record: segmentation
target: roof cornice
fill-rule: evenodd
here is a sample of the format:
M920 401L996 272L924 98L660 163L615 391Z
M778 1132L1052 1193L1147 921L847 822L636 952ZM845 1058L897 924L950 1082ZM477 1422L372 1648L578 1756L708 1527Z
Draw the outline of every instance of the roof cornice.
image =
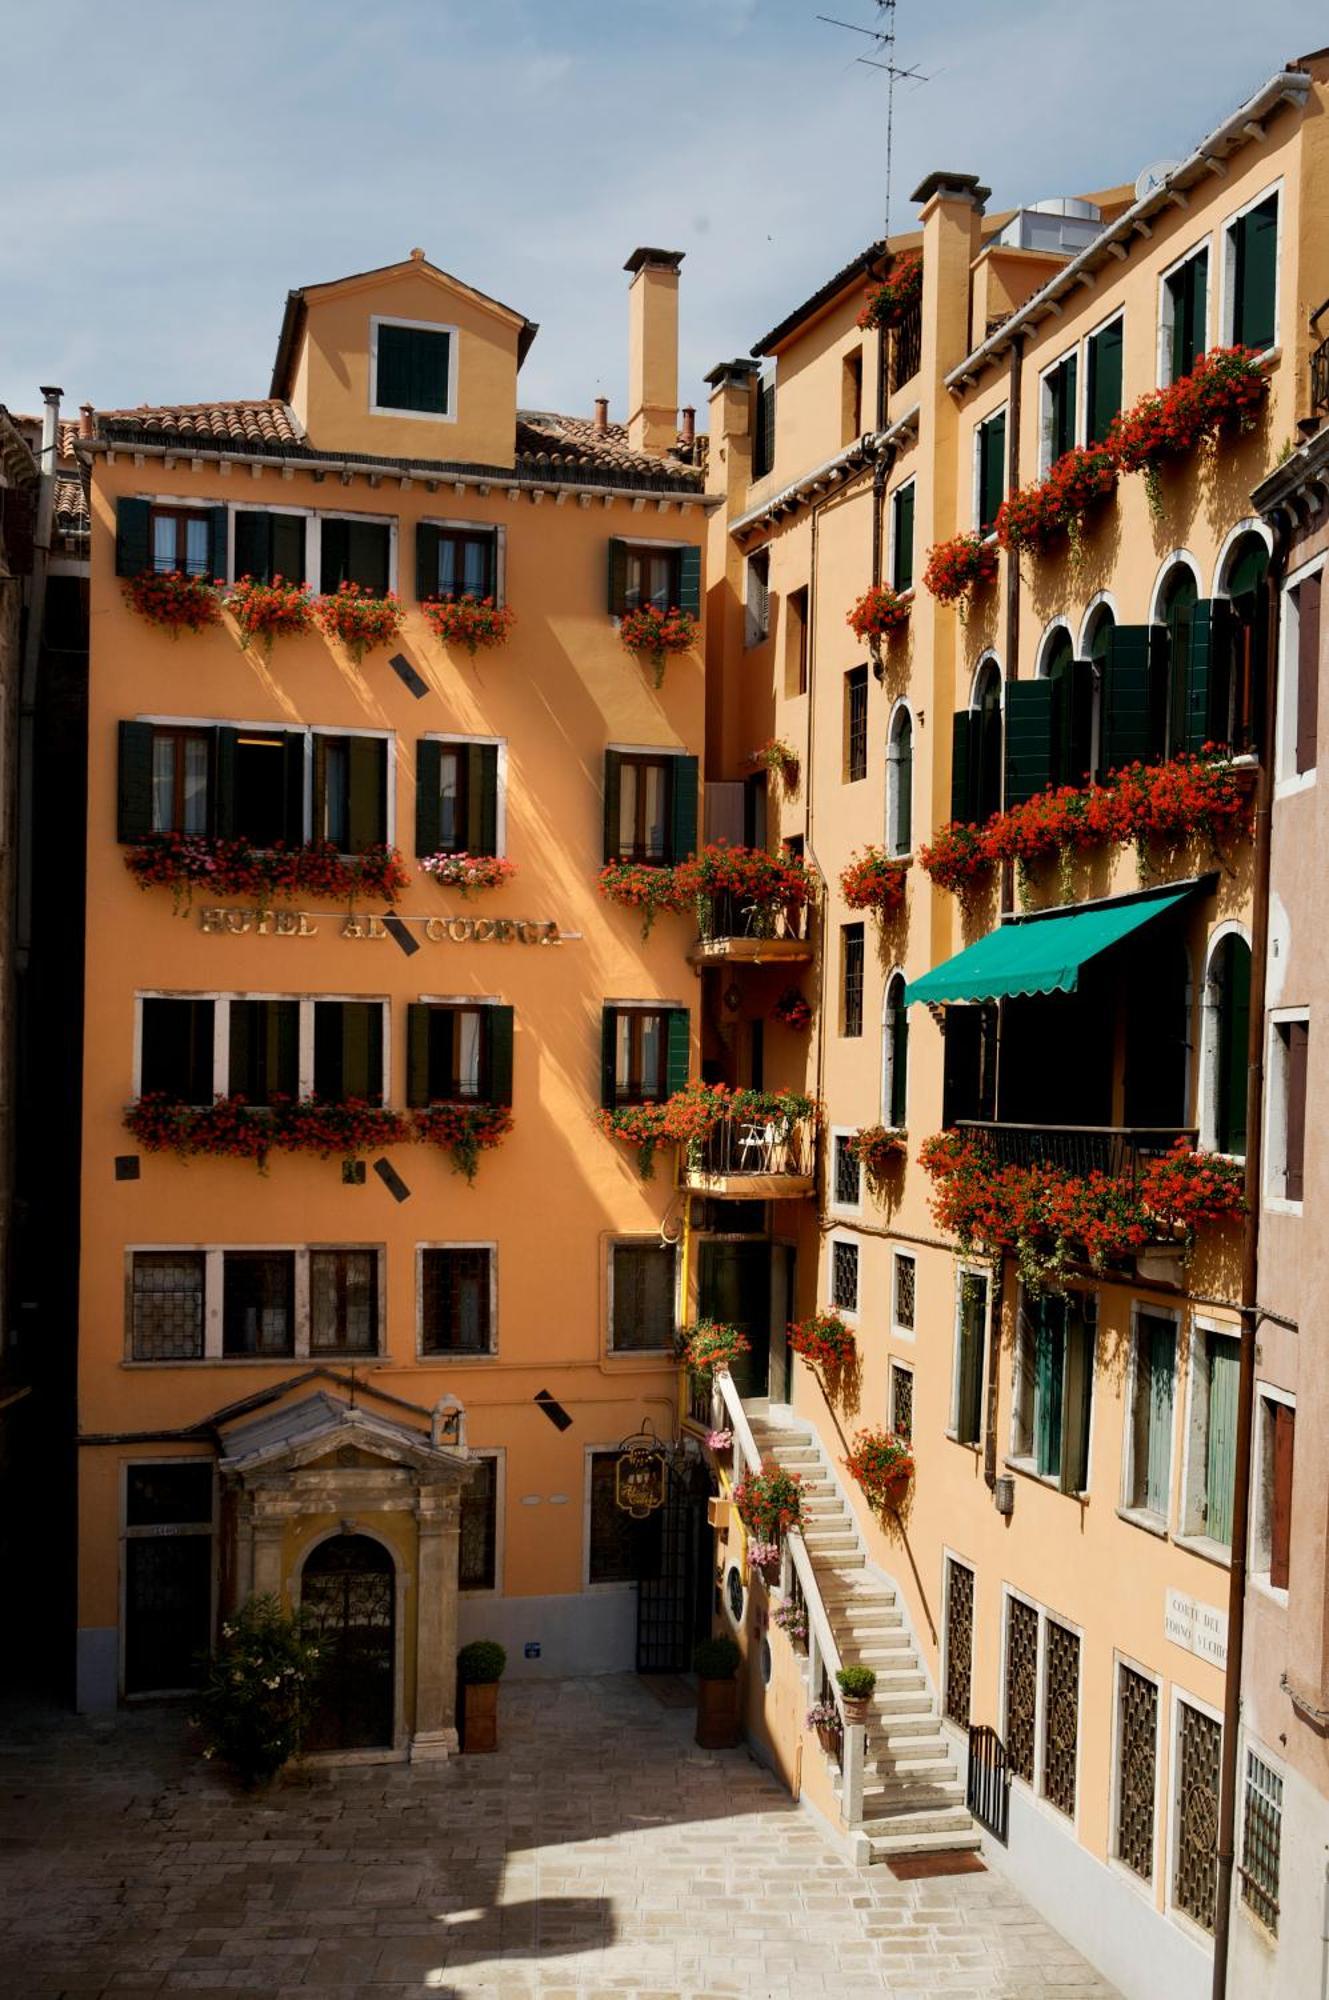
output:
M884 450L895 447L918 431L919 405L915 405L885 431L864 434L834 456L815 467L730 524L729 534L741 537L758 528L773 526L780 517L816 500L825 490L835 488L875 464Z

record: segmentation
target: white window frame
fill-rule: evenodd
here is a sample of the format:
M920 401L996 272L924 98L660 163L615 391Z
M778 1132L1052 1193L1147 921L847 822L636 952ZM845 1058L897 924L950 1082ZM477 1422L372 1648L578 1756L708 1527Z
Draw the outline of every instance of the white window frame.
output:
M1115 309L1096 325L1086 331L1080 344L1081 350L1077 381L1077 436L1087 447L1090 417L1089 404L1090 351L1094 342L1115 323L1125 321L1125 306ZM1125 348L1123 335L1123 357L1122 408L1126 408L1125 393ZM1099 602L1107 598L1107 592L1102 592L1091 602L1090 611Z
M201 732L220 728L271 735L304 737L303 836L306 842L313 837L313 738L317 736L371 738L386 744L385 773L385 845L396 846L397 806L398 738L394 730L353 726L311 725L281 721L138 713L133 720L155 728L193 729Z
M496 797L495 842L498 858L506 858L508 842L509 748L507 738L457 732L426 731L419 740L460 747L491 746L496 748Z
M1118 1514L1124 1521L1166 1539L1173 1518L1177 1463L1176 1432L1178 1408L1183 1399L1178 1393L1181 1368L1183 1324L1179 1308L1135 1298L1130 1301L1130 1341L1125 1397ZM1142 1317L1172 1322L1174 1333L1172 1424L1169 1445L1167 1509L1161 1518L1146 1507L1133 1506L1130 1498L1134 1471L1134 1417L1135 1399L1140 1381L1139 1359L1140 1321Z
M1219 947L1230 937L1239 938L1251 951L1251 939L1247 927L1238 920L1227 920L1215 927L1207 940L1200 1000L1200 1034L1199 1147L1204 1151L1215 1152L1218 1096L1218 1033L1221 1012L1214 974L1214 963ZM1226 1154L1225 1158L1244 1164L1244 1155Z
M1288 1063L1280 1028L1298 1022L1309 1024L1311 1015L1309 1006L1270 1008L1266 1015L1266 1035L1263 1173L1262 1205L1267 1212L1296 1216L1303 1214L1304 1203L1277 1192L1278 1180L1286 1171L1287 1105ZM1309 1075L1307 1099L1309 1105Z
M1205 320L1201 351L1207 351L1211 344L1211 330L1214 324L1215 282L1216 273L1212 234L1207 234L1160 271L1157 284L1156 355L1156 386L1161 389L1171 386L1171 341L1173 321L1168 283L1183 267L1206 252L1209 258L1206 287Z
M414 1274L414 1294L415 1364L422 1367L482 1366L497 1357L500 1351L498 1244L496 1239L449 1239L417 1240L413 1252ZM426 1352L423 1346L423 1257L426 1252L483 1250L489 1252L489 1347L482 1352L471 1354L459 1352Z
M987 1266L963 1259L956 1265L954 1295L951 1380L946 1431L948 1438L967 1450L978 1452L983 1449L983 1433L986 1428L986 1389L988 1358L988 1342L991 1337L992 1273ZM960 1365L964 1286L966 1278L978 1280L984 1287L983 1331L978 1365L980 1382L985 1386L980 1412L980 1438L970 1442L960 1441L958 1434L959 1401L961 1374Z
M972 473L971 526L976 533L981 527L981 476L982 456L981 439L985 428L1001 416L1006 418L1003 460L1003 491L1008 491L1011 445L1009 405L1003 402L975 421L972 433ZM986 539L993 540L996 534L993 529Z
M435 423L456 423L458 419L457 394L460 330L457 325L440 322L430 322L384 314L370 314L368 413ZM449 334L447 400L446 412L428 412L381 405L376 402L379 331L382 326Z
M1038 380L1039 404L1038 475L1040 479L1046 477L1053 463L1050 434L1051 420L1051 378L1073 359L1076 367L1075 401L1071 449L1079 444L1083 436L1084 393L1082 379L1084 360L1081 351L1082 343L1077 341L1039 371Z
M1277 355L1281 348L1281 330L1284 214L1283 180L1280 176L1224 219L1218 228L1221 247L1221 311L1222 345L1233 345L1236 296L1235 275L1236 250L1235 232L1238 222L1273 196L1277 205L1275 241L1274 340L1269 347L1260 351L1263 357Z
M917 1338L919 1260L913 1252L892 1247L889 1278L890 1285L889 1318L892 1335L897 1339L913 1343ZM914 1311L915 1323L913 1327L906 1327L899 1322L896 1316L897 1290L897 1266L902 1258L914 1265Z
M391 1001L386 995L266 991L142 989L135 991L132 1062L132 1096L142 1096L143 1001L150 1000L208 1001L214 1004L213 1043L213 1095L227 1095L229 1083L230 1004L248 1001L284 1001L298 1004L298 1096L302 1100L312 1097L314 1088L314 1008L317 1003L378 1004L383 1014L382 1055L384 1106L391 1102L392 1073Z
M238 581L235 570L236 515L241 511L304 518L306 522L306 569L313 569L308 560L313 544L309 526L317 519L317 510L309 507L241 501L230 501L227 505L226 579L231 582ZM312 577L292 581L312 581Z
M857 1325L861 1316L864 1273L861 1242L855 1234L842 1230L832 1232L828 1239L827 1276L826 1290L828 1311L838 1315L850 1325ZM852 1309L835 1302L834 1264L835 1258L834 1246L838 1241L854 1248L856 1259L855 1304Z
M1166 1771L1163 1750L1163 1735L1167 1713L1164 1677L1134 1657L1114 1648L1113 1657L1109 1811L1107 1834L1108 1866L1154 1908L1167 1815L1161 1808L1160 1785ZM1156 1703L1153 1832L1150 1879L1144 1880L1119 1854L1117 1846L1118 1820L1121 1797L1121 1681L1123 1668L1154 1685L1157 1695Z
M840 1140L851 1140L859 1128L839 1125L832 1125L829 1130L831 1146L829 1182L827 1207L840 1215L861 1216L863 1208L863 1189L864 1175L861 1161L856 1159L858 1194L852 1203L841 1202L837 1197L837 1151Z
M215 1632L219 1605L219 1565L217 1559L217 1542L220 1526L220 1484L215 1453L184 1452L173 1455L136 1456L123 1460L118 1469L118 1606L117 1685L124 1699L135 1704L159 1699L166 1694L193 1693L197 1690L159 1689L132 1695L125 1694L127 1635L128 1581L127 1543L131 1540L159 1538L163 1531L156 1527L131 1528L127 1520L129 1471L158 1465L207 1464L212 1472L212 1513L209 1523L164 1524L172 1533L195 1537L207 1536L213 1548L210 1569L210 1627Z
M1251 1585L1285 1608L1290 1600L1287 1587L1274 1587L1271 1581L1272 1526L1272 1481L1266 1482L1266 1444L1267 1406L1281 1405L1296 1412L1297 1400L1295 1394L1258 1377L1255 1387L1255 1414L1250 1491L1250 1577Z
M913 853L913 747L916 734L915 719L911 705L906 697L899 697L893 705L888 719L885 800L885 845L888 856L893 859L903 859ZM911 839L909 847L900 847L895 838L895 824L898 819L901 784L898 742L902 727L907 722L910 734L910 778L909 793Z
M396 515L347 509L328 508L312 512L306 550L309 579L316 595L321 594L321 530L324 521L334 519L388 526L389 531L388 564L388 591L399 593L400 581L399 557L400 545L400 522Z
M1048 1489L1083 1505L1093 1491L1095 1438L1099 1411L1100 1327L1095 1286L1078 1287L1064 1294L1068 1307L1067 1333L1069 1329L1069 1301L1078 1299L1084 1323L1092 1336L1089 1417L1086 1441L1084 1487L1065 1491L1061 1486L1062 1470L1047 1474L1038 1470L1036 1450L1017 1451L1020 1406L1026 1383L1026 1358L1023 1337L1025 1290L1022 1282L1017 1291L1017 1324L1012 1359L1010 1431L1006 1464ZM1031 1387L1031 1445L1037 1434L1037 1374L1033 1373ZM1064 1465L1066 1449L1066 1409L1063 1401L1061 1416L1061 1461Z
M419 517L419 524L454 532L488 536L493 538L495 546L495 604L501 608L506 602L507 526L500 523L426 514ZM417 597L419 597L420 578L415 578Z
M331 1363L343 1360L359 1365L387 1360L387 1247L384 1242L350 1241L189 1243L137 1242L124 1246L125 1320L122 1365L131 1369L196 1368L209 1364L228 1367L288 1365L294 1360L311 1358L310 1253L318 1251L349 1251L375 1255L379 1345L371 1354L313 1356ZM204 1257L203 1354L193 1359L137 1359L133 1352L133 1259L140 1254L200 1254ZM294 1305L293 1346L290 1353L279 1355L226 1355L223 1350L224 1328L224 1258L230 1254L290 1253L294 1255Z
M614 1283L615 1253L620 1247L668 1250L673 1254L673 1323L676 1328L681 1320L681 1263L677 1244L668 1242L657 1232L615 1232L605 1239L604 1261L606 1292L604 1355L615 1360L648 1360L654 1366L660 1353L672 1353L672 1344L651 1348L619 1349L614 1345Z
M897 538L896 534L898 501L907 489L913 488L915 499L915 526L917 519L917 474L911 473L892 488L888 497L887 514L887 548L886 575L892 589L898 588L894 583L897 561ZM917 535L915 531L911 547L911 565L917 549ZM917 586L917 577L904 595L912 596Z
M471 1446L469 1451L472 1458L491 1459L495 1461L495 1532L494 1583L492 1587L458 1585L458 1595L468 1601L479 1601L501 1598L504 1594L504 1555L505 1551L507 1448L503 1446Z
M1239 1324L1196 1313L1192 1319L1187 1348L1183 1405L1183 1454L1181 1484L1172 1539L1178 1544L1225 1570L1230 1569L1231 1547L1218 1541L1204 1530L1194 1531L1189 1527L1195 1479L1207 1480L1208 1401L1210 1380L1208 1337L1215 1336L1230 1340L1240 1348L1241 1330ZM1201 1421L1204 1426L1206 1453L1203 1465L1197 1464ZM1205 1405L1202 1416L1197 1399L1202 1397Z
M1299 611L1295 595L1301 584L1329 566L1329 554L1322 552L1294 569L1283 581L1279 637L1276 700L1275 798L1280 800L1312 787L1316 781L1319 756L1317 740L1317 765L1300 774L1295 769L1298 701Z
M1224 1719L1220 1710L1187 1688L1173 1684L1170 1690L1167 1812L1168 1828L1166 1846L1166 1877L1163 1885L1165 1914L1185 1935L1212 1943L1213 1933L1199 1925L1176 1904L1174 1894L1177 1851L1182 1815L1178 1793L1181 1777L1180 1742L1180 1706L1184 1704L1220 1726L1220 1760Z

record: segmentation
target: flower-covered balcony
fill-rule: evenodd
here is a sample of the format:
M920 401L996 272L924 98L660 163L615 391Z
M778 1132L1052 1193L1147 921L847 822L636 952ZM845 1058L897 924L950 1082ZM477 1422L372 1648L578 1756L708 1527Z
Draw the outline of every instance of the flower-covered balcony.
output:
M760 964L809 961L814 954L809 919L818 886L817 877L798 856L788 852L775 856L765 850L712 842L674 871L680 896L695 907L699 936L691 954L693 964L722 960Z
M735 1092L736 1103L686 1145L682 1158L682 1180L689 1189L723 1198L757 1200L805 1197L814 1191L817 1122L812 1101L791 1093Z

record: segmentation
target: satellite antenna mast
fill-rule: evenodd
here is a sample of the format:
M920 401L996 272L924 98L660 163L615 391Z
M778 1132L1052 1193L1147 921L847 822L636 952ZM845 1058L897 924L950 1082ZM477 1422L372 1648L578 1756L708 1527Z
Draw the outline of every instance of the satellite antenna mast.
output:
M879 23L876 29L869 29L828 16L818 15L818 20L864 37L873 43L875 55L861 54L854 59L856 63L884 72L888 77L888 104L886 136L884 239L889 239L890 221L895 87L897 81L910 80L925 83L930 80L915 67L902 67L894 60L896 0L876 0ZM877 60L876 56L886 56L884 61Z

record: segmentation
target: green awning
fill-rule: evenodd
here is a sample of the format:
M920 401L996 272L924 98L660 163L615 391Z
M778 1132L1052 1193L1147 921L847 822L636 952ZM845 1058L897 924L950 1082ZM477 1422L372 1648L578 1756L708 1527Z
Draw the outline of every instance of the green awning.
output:
M907 986L904 1001L929 1003L984 1000L1016 995L1075 991L1082 966L1179 904L1192 893L1192 884L1179 890L1157 891L1088 906L1069 913L1012 919Z

